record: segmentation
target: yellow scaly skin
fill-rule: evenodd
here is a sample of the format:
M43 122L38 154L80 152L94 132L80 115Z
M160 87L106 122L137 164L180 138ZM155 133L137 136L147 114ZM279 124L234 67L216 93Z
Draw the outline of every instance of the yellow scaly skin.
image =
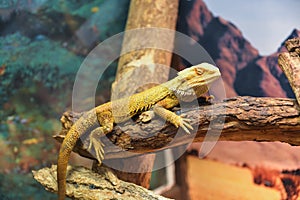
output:
M181 127L185 132L190 133L188 129L192 129L188 120L166 109L172 108L179 104L179 101L191 101L207 92L210 84L220 77L220 73L218 68L208 63L203 63L196 66L191 67L179 72L177 77L167 82L139 93L133 95L127 98L124 98L103 104L87 112L75 122L66 135L59 152L58 159L57 173L58 189L58 195L60 200L65 199L66 187L66 177L68 161L72 150L80 136L95 126L100 125L98 128L91 132L89 150L93 149L95 151L98 162L101 163L104 157L103 144L97 139L97 135L101 135L109 133L112 131L114 123L124 122L142 111L146 111L152 108L154 112L177 127Z

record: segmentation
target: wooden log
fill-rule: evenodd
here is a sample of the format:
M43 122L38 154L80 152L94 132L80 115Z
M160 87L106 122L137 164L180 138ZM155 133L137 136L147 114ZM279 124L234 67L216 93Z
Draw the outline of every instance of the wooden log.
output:
M171 62L175 34L171 31L164 34L158 32L153 29L153 31L146 31L141 28L156 28L158 29L165 28L170 29L175 31L179 0L174 0L170 1L166 0L147 1L141 0L131 0L125 31L122 47L122 55L119 60L116 79L112 86L112 100L131 95L137 92L147 89L155 84L159 84L167 81L169 73ZM151 173L154 162L155 155L148 154L122 161L123 170L114 170L118 177L123 180L138 184L146 188L150 186ZM156 48L149 48L149 46L156 46L157 42L162 49ZM134 173L127 172L127 169L131 169ZM95 163L93 169L98 170ZM146 173L135 173L139 171ZM137 31L129 31L134 29Z
M142 86L141 84L154 83L162 83L168 81L169 69L171 62L175 34L171 31L160 32L159 29L167 29L175 31L179 1L175 0L170 1L168 0L146 1L140 0L131 0L130 7L122 47L122 55L119 60L116 79L112 86L112 99L116 99L122 97L131 95ZM157 44L165 49L150 48L148 45L157 46ZM153 28L153 31L142 30L144 28ZM146 86L142 89L150 88ZM154 31L156 27L158 31Z
M70 197L77 199L92 200L99 199L107 199L134 200L139 199L162 200L169 200L167 198L157 195L150 191L140 186L130 183L119 180L113 172L107 168L101 166L101 170L96 173L86 168L82 167L74 167L68 166L67 187L66 193ZM33 171L34 178L44 186L46 190L56 192L57 190L56 170L57 166L52 164L51 168L44 168L37 171Z
M284 72L290 84L298 102L299 105L300 103L300 38L295 38L287 41L286 41L285 45L286 47L289 52L281 53L278 58L278 63L281 68Z
M148 153L186 144L192 141L197 142L202 141L209 129L210 134L222 134L216 138L212 137L212 140L239 141L279 141L288 143L292 145L300 145L300 107L294 99L282 98L258 98L245 96L227 99L221 102L217 102L210 105L201 106L198 108L190 108L184 115L191 120L191 124L194 128L194 134L188 135L179 130L177 135L177 130L172 124L166 123L159 118L155 118L149 123L142 123L137 120L133 121L131 120L115 126L113 132L107 135L107 137L101 138L102 142L107 143L108 140L113 145L105 144L105 158L109 159L129 157L132 156L131 152L144 153ZM67 130L69 129L73 119L80 116L80 114L75 115L66 112L62 119L64 128L61 133L53 137L61 142ZM85 157L94 158L91 154L86 151L89 142L88 139L78 142L74 150Z
M291 52L295 52L299 50L296 50L300 48L300 38L292 38L294 39L290 39L285 42L285 45L288 51Z

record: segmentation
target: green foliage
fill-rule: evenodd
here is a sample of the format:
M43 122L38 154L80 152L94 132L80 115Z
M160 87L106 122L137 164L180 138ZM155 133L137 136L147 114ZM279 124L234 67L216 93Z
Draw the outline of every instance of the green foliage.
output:
M16 174L12 175L0 174L0 180L1 178L0 187L0 199L4 200L23 199L39 199L48 200L55 199L57 195L46 191L39 183L34 180L31 174Z
M75 35L79 29L88 33L92 30L96 34L91 44L96 44L110 36L122 31L125 25L129 0L37 0L8 0L6 4L0 5L1 9L12 9L8 12L0 13L0 95L0 144L1 148L0 155L0 173L11 173L10 175L0 174L0 199L54 199L56 196L44 190L30 175L23 175L33 170L56 162L58 148L51 136L60 131L61 127L59 120L60 116L67 108L71 101L71 93L75 75L84 58L65 48L73 49L71 41L85 39L85 34L80 38ZM106 71L99 86L102 94L107 92L115 72L116 62L111 69ZM79 45L77 53L82 53ZM15 6L10 6L12 2ZM91 40L88 36L87 40ZM23 21L22 16L25 16Z
M73 77L82 62L83 58L72 53L61 47L59 43L46 39L39 41L32 41L28 38L18 33L4 37L0 37L0 64L5 70L4 74L0 76L0 96L2 97L0 100L0 106L9 99L10 96L16 92L19 88L32 86L36 83L42 83L45 87L55 89L67 81L71 81L67 77Z
M73 15L77 15L86 18L90 17L93 13L91 10L93 7L97 6L101 7L102 4L104 0L63 0L65 1L59 0L51 0L53 1L48 1L41 7L44 7L46 11L47 12L51 12L55 11L56 12L67 13Z
M58 116L54 117L45 115L46 110L41 109L37 109L38 106L45 107L45 105L36 105L33 101L31 104L27 102L22 102L25 104L17 104L14 116L9 116L4 123L1 124L0 136L0 145L2 149L0 165L2 166L0 169L0 173L5 171L26 172L34 168L38 168L47 163L49 164L55 162L56 158L56 154L48 154L56 150L54 141L50 136L59 131L61 126L59 121L57 120ZM9 134L3 134L3 131Z

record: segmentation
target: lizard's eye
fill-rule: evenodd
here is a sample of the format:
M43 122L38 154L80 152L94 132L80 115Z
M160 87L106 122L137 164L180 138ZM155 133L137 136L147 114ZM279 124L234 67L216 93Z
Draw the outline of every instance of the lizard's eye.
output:
M202 75L204 72L202 69L198 68L196 68L195 71L198 75Z

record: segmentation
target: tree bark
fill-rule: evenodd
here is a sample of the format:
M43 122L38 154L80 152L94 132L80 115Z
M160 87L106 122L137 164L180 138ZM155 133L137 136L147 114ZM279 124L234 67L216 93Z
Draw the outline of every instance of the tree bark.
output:
M295 94L297 100L300 105L300 38L295 38L287 41L286 41L285 45L287 49L290 52L281 53L279 56L278 61L279 65L282 69L287 77L292 88Z
M175 30L178 10L179 0L173 0L171 1L167 0L147 1L141 0L132 0L130 6L123 42L121 54L118 64L116 79L112 86L112 99L116 99L122 97L131 95L136 92L153 86L147 84L152 83L159 84L167 81L169 73L171 61L175 34L171 31L162 32L154 30L166 29ZM154 46L159 43L160 48L161 47L165 48L163 49L148 48L150 47L147 45ZM153 28L153 31L145 31L145 28Z
M96 173L86 168L82 167L74 167L68 166L68 174L67 178L68 186L66 191L68 196L76 199L93 200L97 199L98 200L114 199L123 200L135 200L139 199L160 200L169 200L161 196L157 195L150 191L140 186L120 180L108 169L104 167L101 167L101 170ZM44 186L46 190L54 192L57 191L56 170L56 166L54 165L49 168L44 168L37 171L33 171L34 178Z

